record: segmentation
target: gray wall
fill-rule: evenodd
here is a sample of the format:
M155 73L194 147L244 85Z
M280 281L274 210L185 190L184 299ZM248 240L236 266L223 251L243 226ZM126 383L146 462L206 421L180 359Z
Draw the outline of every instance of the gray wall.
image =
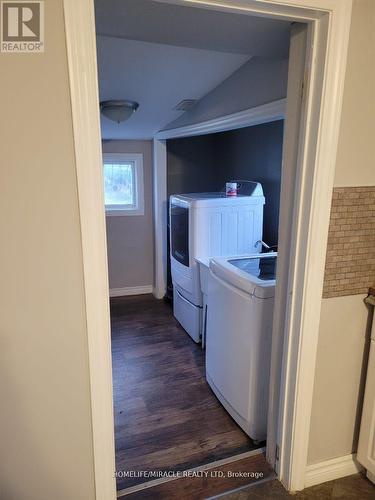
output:
M280 60L257 57L253 57L250 61L246 63L234 73L204 97L189 111L185 113L174 121L168 124L164 129L169 129L182 126L189 125L223 116L280 99L285 98L287 89L288 59Z
M217 162L220 167L220 179L222 186L229 178L259 181L263 187L266 203L264 208L263 239L271 245L276 245L278 241L278 226L281 180L282 147L283 143L283 120L223 133L216 134L217 154Z
M278 224L280 192L283 131L283 121L274 122L236 130L203 136L171 140L167 140L167 148L168 194L188 192L215 191L222 189L226 181L232 179L256 180L262 183L266 200L264 212L264 227L263 236L265 240L271 244L277 244L278 238Z
M351 295L351 296L323 299L321 317L310 433L308 463L311 464L352 453L356 450L362 401L362 395L364 382L362 378L365 367L366 349L368 342L368 328L369 312L363 301L365 295ZM375 45L374 41L375 25L375 2L371 0L354 0L353 6L343 104L335 176L335 186L375 186L374 158L375 154L374 128L375 102L373 95L375 84Z
M194 192L215 191L221 189L220 167L217 161L217 143L215 134L206 135L186 138L167 140L167 189L168 195L182 193Z
M143 153L144 183L145 209L144 215L128 216L106 216L107 230L108 261L110 289L152 285L154 268L153 245L153 230L152 207L153 198L152 189L152 142L148 140L143 141L127 140L120 141L103 141L103 153Z
M81 236L73 131L62 0L49 0L45 3L46 17L46 51L42 54L0 54L1 80L0 107L1 111L0 230L2 237L0 248L0 383L1 401L0 424L0 498L10 500L72 499L91 500L95 498L95 488L91 404Z
M357 448L364 384L366 373L367 351L370 334L369 312L363 301L364 294L323 299L320 321L320 328L314 389L308 456L308 463L311 464L356 452Z

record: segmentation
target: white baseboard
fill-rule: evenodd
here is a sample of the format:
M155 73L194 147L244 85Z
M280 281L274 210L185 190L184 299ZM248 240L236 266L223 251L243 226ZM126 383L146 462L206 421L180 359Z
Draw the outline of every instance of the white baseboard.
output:
M355 474L362 470L362 466L357 461L354 453L315 464L307 466L305 480L305 487L309 487L329 481Z
M120 288L114 288L109 290L110 297L117 297L135 295L147 294L151 294L153 291L153 286L151 285L145 285L143 286L128 287Z

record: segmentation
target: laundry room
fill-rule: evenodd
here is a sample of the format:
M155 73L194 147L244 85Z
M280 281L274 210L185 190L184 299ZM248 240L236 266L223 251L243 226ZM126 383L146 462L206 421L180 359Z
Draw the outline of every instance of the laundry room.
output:
M272 321L276 281L283 147L289 72L290 22L144 0L96 1L97 48L110 302L117 488L121 492L137 490L152 480L152 472L182 471L228 461L240 470L249 468L255 459L264 473L270 470L264 458L267 436L268 390L271 361ZM237 486L242 482L232 480L227 486ZM217 29L213 32L207 28L213 23Z
M229 414L256 446L265 441L267 433L267 414L272 325L276 274L283 138L283 119L214 134L167 140L167 184L169 201L168 262L168 299L172 303L174 318L195 343L204 351L205 378L212 391Z
M1 103L0 232L0 305L1 397L0 500L370 500L375 496L375 0L2 0L0 18Z
M262 228L262 239L271 249L277 249L281 178L282 149L283 141L283 119L254 126L222 132L191 137L167 140L167 188L168 198L173 195L184 193L215 192L225 191L226 183L234 179L241 181L255 181L261 184L265 199ZM172 284L170 268L170 259L168 259L168 296L171 296ZM169 234L168 232L168 249L170 249ZM238 194L243 194L239 188Z

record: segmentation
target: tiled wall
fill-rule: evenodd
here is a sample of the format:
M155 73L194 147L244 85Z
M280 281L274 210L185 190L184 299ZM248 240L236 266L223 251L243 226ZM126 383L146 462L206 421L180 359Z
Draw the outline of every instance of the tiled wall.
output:
M323 298L367 293L370 286L375 286L375 186L373 187L355 187L335 188L333 194L328 241L325 273Z

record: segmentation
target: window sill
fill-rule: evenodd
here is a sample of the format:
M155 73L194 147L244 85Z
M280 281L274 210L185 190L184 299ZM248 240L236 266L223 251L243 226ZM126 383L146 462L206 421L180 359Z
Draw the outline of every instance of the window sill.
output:
M117 209L119 210L113 209L109 209L111 210L106 210L105 213L106 217L119 216L143 216L144 214L144 210L142 209Z

